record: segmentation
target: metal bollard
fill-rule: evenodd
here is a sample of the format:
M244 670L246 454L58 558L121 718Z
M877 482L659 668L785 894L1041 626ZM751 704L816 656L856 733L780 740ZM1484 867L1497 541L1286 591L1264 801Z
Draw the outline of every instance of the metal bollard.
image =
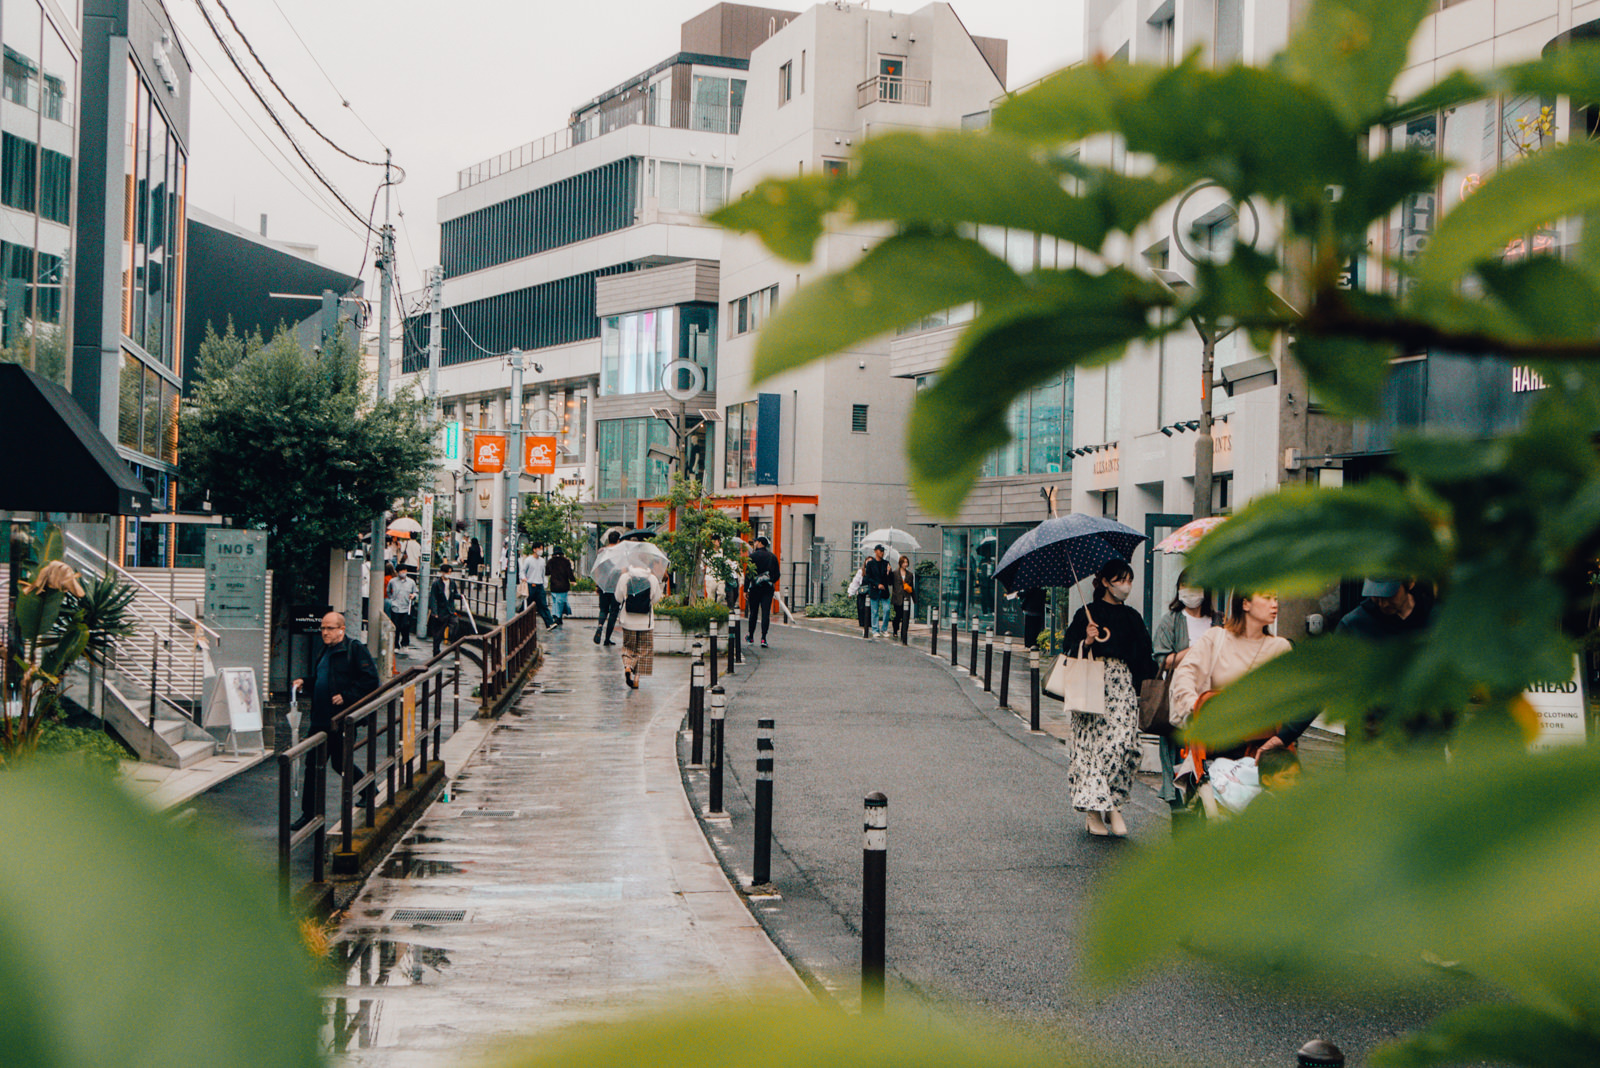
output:
M930 656L938 657L939 628L940 620L939 614L935 612L930 612L931 637L930 644Z
M690 766L695 767L703 766L704 750L705 676L706 669L703 645L697 641L692 647L695 659L691 665L690 723L691 739Z
M735 664L742 662L743 617L736 609L730 615L727 654L726 674L730 676L735 675Z
M752 885L761 886L770 883L772 825L775 719L759 719L758 723L753 860Z
M726 697L722 686L716 686L711 689L709 739L710 743L709 766L708 810L710 815L725 815L723 803L724 722Z
M968 669L969 677L976 678L980 630L976 620L974 620L971 632L970 656Z
M708 684L713 687L717 685L718 679L718 664L719 654L718 633L719 623L713 619L709 624L709 646L710 650Z
M950 632L951 654L951 665L959 668L959 642L960 628L957 620L953 617L951 623Z
M1297 1068L1343 1068L1346 1062L1345 1056L1338 1047L1322 1039L1314 1039L1304 1044L1297 1052Z
M1011 635L1004 636L999 699L999 709L1009 709L1008 695L1011 670Z
M993 647L994 643L994 633L992 628L986 633L985 642L984 673L983 692L992 692Z
M1041 709L1040 655L1037 648L1029 649L1030 675L1030 730L1038 733L1041 729L1040 723Z
M880 792L873 792L864 799L863 891L861 988L862 1012L882 1012L884 997L885 963L887 816L887 798Z

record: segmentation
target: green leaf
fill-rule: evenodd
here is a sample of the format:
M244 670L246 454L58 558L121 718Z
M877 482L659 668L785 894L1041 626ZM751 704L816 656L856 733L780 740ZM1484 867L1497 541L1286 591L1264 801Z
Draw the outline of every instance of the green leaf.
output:
M1600 831L1600 750L1577 748L1533 756L1514 751L1446 763L1440 751L1414 758L1359 762L1326 777L1309 771L1299 788L1257 800L1239 817L1134 856L1108 883L1089 908L1085 971L1100 980L1128 978L1174 956L1182 944L1248 973L1277 969L1304 982L1343 989L1397 972L1419 975L1427 958L1453 961L1526 997L1543 998L1600 980L1591 939L1581 936L1581 918L1600 896L1600 865L1593 864L1592 845ZM1162 923L1147 923L1151 901L1162 901ZM1212 873L1196 889L1196 872Z
M1002 261L974 240L924 233L913 233L886 239L849 269L826 276L801 290L761 329L754 366L757 382L918 320L932 313L971 301L992 302L1020 296L1025 289L1020 278Z
M1368 223L1383 218L1408 197L1418 193L1432 193L1447 165L1443 160L1415 151L1384 153L1372 161L1363 161L1333 209L1335 225L1341 233L1363 234Z
M1391 483L1379 481L1335 489L1289 485L1279 492L1255 498L1240 512L1207 535L1191 553L1189 564L1197 579L1213 589L1235 588L1278 591L1281 595L1318 593L1339 580L1375 575L1439 576L1448 566L1448 554L1433 531L1439 517L1429 514L1411 494Z
M1600 289L1588 275L1552 257L1540 256L1508 264L1488 262L1478 266L1478 274L1490 292L1516 316L1532 335L1542 338L1568 340L1594 339L1600 320Z
M1237 243L1228 262L1218 264L1202 263L1195 267L1200 297L1188 311L1209 323L1256 327L1282 328L1298 320L1295 312L1272 289L1271 282L1278 269L1278 263L1272 255Z
M1273 68L1280 73L1330 100L1349 131L1359 130L1384 107L1390 87L1406 63L1408 47L1415 32L1434 5L1428 0L1316 0L1299 24L1285 51L1274 60Z
M1386 108L1373 117L1372 124L1387 127L1427 113L1439 111L1482 98L1492 90L1488 86L1485 75L1458 70L1452 72L1415 96Z
M1383 388L1390 372L1390 361L1400 354L1392 344L1353 337L1303 333L1294 338L1293 356L1305 370L1320 402L1330 409L1348 416L1374 415L1377 411Z
M1553 220L1600 209L1600 144L1586 142L1555 146L1499 172L1443 218L1415 269L1422 286L1445 291L1481 261L1498 261L1511 240L1534 231Z
M1119 355L1130 340L1150 334L1149 311L1171 300L1163 290L1119 268L1096 276L1079 270L1035 273L1028 278L1034 287L1017 300L990 305L964 332L935 385L919 394L912 412L908 445L914 488L924 506L941 515L955 515L988 453L1010 441L1004 418L1013 399L1075 363L1104 362Z
M312 988L312 967L280 913L265 873L247 873L231 858L238 851L178 832L100 775L70 774L61 768L29 767L0 774L0 955L0 988L7 1011L0 1015L0 1047L15 1068L95 1068L204 1064L222 1068L309 1068L321 1064L317 1036L320 1014Z
M1573 1018L1519 1005L1483 1005L1454 1010L1432 1021L1425 1029L1374 1051L1370 1062L1381 1068L1424 1068L1488 1061L1537 1068L1570 1068L1575 1065L1600 1063L1600 1035Z
M747 195L726 205L709 217L712 222L736 232L756 234L773 253L792 262L805 263L812 259L815 244L822 233L827 215L838 209L850 190L849 180L821 174L813 174L785 180L768 179L761 182Z
M1127 101L1147 101L1154 85L1166 71L1163 67L1122 63L1101 57L1050 76L1038 85L1010 98L993 112L993 129L1043 144L1056 145L1077 141L1090 135L1118 129L1118 109Z

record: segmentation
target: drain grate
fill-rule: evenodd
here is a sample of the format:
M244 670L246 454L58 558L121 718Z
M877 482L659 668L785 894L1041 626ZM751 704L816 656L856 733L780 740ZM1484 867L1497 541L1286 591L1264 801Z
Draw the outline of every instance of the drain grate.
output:
M440 923L463 922L466 917L466 910L415 908L399 908L394 911L390 918L391 922L406 923Z
M501 809L465 809L460 812L458 818L516 818L519 814L518 810Z

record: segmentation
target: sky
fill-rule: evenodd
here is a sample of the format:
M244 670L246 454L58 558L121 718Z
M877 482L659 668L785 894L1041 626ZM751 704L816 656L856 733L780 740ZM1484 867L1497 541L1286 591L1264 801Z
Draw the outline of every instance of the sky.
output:
M711 0L610 0L558 3L544 0L165 0L192 68L189 202L254 231L265 213L271 238L315 245L324 264L354 274L364 263L369 295L377 292L363 222L371 212L382 222L381 168L347 159L298 119L253 60L224 14L225 7L284 93L332 143L361 160L382 161L387 148L406 179L392 190L398 246L395 266L402 291L414 292L437 257L436 199L456 188L458 170L564 127L572 108L678 51L680 24L713 4ZM1079 58L1081 52L1082 0L958 0L953 5L970 32L1009 40L1008 81L1013 89ZM317 182L231 64L197 7L202 1L244 67L297 143L354 210L346 210Z

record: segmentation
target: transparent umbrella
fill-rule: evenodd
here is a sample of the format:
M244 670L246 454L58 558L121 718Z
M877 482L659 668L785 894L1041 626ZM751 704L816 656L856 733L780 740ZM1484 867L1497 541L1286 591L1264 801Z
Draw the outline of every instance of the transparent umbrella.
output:
M601 591L613 592L623 573L630 567L641 566L648 568L659 578L665 578L669 567L668 557L660 548L649 542L630 541L617 544L601 551L590 571L590 576Z
M858 547L865 555L870 555L878 543L886 547L886 554L891 560L895 559L897 554L907 554L920 550L920 544L916 538L906 531L891 527L874 530L863 537Z

